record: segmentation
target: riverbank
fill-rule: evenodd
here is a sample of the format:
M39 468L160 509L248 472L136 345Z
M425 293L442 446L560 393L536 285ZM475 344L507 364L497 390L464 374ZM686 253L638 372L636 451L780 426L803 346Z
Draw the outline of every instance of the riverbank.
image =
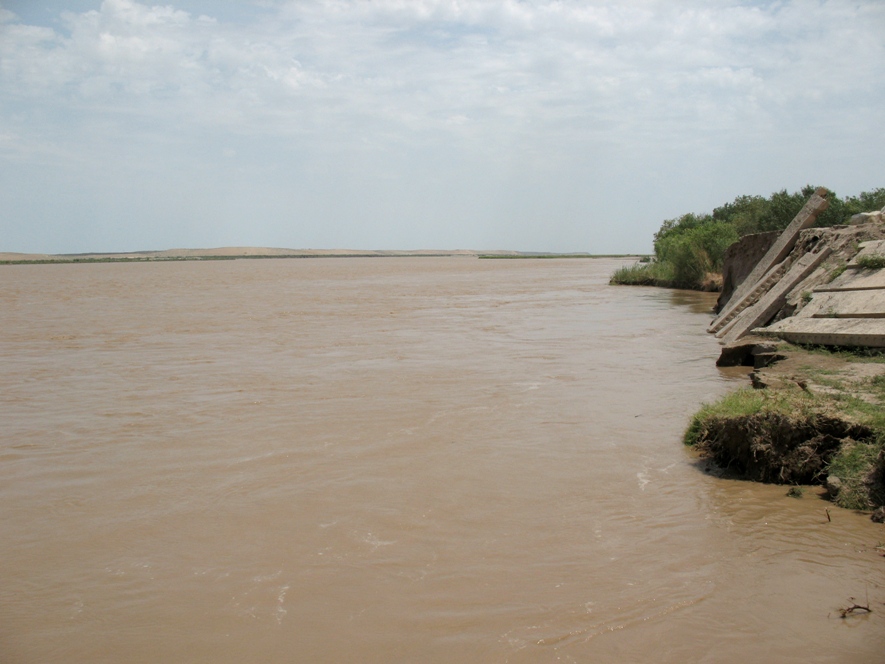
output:
M828 496L840 507L874 512L874 518L879 518L885 501L885 352L871 349L830 350L759 339L757 343L747 340L748 355L758 364L750 375L752 384L728 395L719 401L702 407L693 417L684 437L685 443L696 448L716 472L749 480L798 486L818 485L826 487ZM801 495L801 490L793 490L793 495Z

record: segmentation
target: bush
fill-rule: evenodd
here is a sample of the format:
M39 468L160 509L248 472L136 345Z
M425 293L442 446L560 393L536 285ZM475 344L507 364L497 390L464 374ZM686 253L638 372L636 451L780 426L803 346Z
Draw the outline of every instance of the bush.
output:
M867 255L857 258L856 263L860 268L867 269L881 269L885 268L885 256L879 255Z
M610 284L627 285L671 286L673 282L672 265L656 262L639 262L620 268L611 276Z
M672 265L673 279L677 286L687 288L696 287L704 281L709 272L721 273L723 257L726 249L739 238L734 227L726 223L713 220L712 217L706 217L702 222L681 232L671 232L657 241L655 247L657 259L662 263Z
M863 192L855 197L849 197L844 200L844 213L846 218L858 213L884 209L885 207L885 188L878 188L868 192Z
M742 236L754 233L782 230L787 227L817 188L807 184L801 191L789 193L785 190L772 193L769 198L758 196L739 196L732 201L714 209L712 214L689 213L674 219L665 220L654 237L655 260L647 266L623 268L611 278L611 283L625 284L673 286L682 288L705 289L709 283L708 274L721 272L725 249ZM830 226L844 223L852 214L881 209L885 204L885 187L842 200L833 192L828 190L829 207L817 217L816 226Z

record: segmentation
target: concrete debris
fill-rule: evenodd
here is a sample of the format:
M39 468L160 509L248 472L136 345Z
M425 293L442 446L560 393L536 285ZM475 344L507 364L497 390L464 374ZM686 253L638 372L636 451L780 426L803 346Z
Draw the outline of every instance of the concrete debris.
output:
M731 274L747 274L727 300L719 300L720 313L708 327L732 353L723 351L723 357L749 359L740 340L749 334L780 338L791 342L835 346L885 347L885 210L853 216L848 225L828 228L808 228L826 207L825 190L818 189L790 225L749 272L746 265L731 268L727 261L725 271ZM753 241L741 240L748 249L771 243L770 237ZM743 252L737 247L731 254L733 260L740 260Z
M711 327L711 331L716 331L722 327L716 322L723 319L730 319L755 302L754 295L758 290L760 282L767 284L772 281L770 272L788 257L796 244L801 231L813 225L818 215L827 209L829 204L825 197L827 193L826 188L818 188L805 205L759 261L747 277L737 287L733 295Z

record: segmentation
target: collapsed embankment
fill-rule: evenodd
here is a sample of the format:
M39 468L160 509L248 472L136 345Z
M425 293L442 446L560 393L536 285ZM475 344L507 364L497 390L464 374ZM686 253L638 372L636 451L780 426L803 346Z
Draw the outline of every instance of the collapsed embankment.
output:
M765 352L756 355L763 360L751 375L753 386L741 389L712 404L705 405L692 419L685 436L685 442L693 446L722 473L749 480L792 485L824 485L837 505L851 509L872 510L885 504L885 355L803 348L784 343L773 345L765 342Z
M707 289L718 282L722 290L709 329L724 346L717 365L753 365L752 386L704 407L694 417L684 438L722 471L751 480L789 484L825 484L831 497L842 507L879 510L876 521L885 518L885 209L854 214L845 225L815 224L821 216L841 210L839 201L827 189L817 188L783 231L745 235L725 248L719 245L733 231L714 216L700 220L692 215L665 223L655 238L656 260L623 268L611 276L612 284L677 286ZM827 346L831 351L809 352L808 345ZM708 272L719 267L721 259L721 278ZM843 353L831 350L841 346L854 348Z
M885 379L885 355L879 321L885 318L885 288L877 258L884 248L885 227L881 222L858 225L800 231L789 254L751 289L741 286L774 238L746 238L731 249L725 267L725 290L717 308L721 313L710 329L725 343L718 365L754 365L753 388L745 388L701 409L692 420L684 439L723 472L749 480L797 485L823 484L836 504L847 508L867 510L879 508L873 518L885 518ZM791 345L782 339L813 334L811 343L839 343L839 339L849 339L853 348L839 349Z
M714 413L694 420L686 438L719 465L733 471L748 479L763 482L793 484L812 484L821 480L830 462L842 444L860 441L869 443L873 433L871 429L825 412L785 412L764 407L767 395L763 395L754 412L722 415ZM791 401L782 395L777 395L780 400Z

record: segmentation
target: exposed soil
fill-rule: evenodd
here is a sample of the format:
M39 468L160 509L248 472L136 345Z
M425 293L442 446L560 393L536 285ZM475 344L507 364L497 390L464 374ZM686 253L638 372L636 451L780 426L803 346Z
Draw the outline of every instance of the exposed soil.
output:
M875 396L868 388L871 379L885 374L885 362L871 362L864 358L834 353L816 352L767 338L747 336L733 345L724 347L717 366L754 366L750 377L754 387L775 389L796 385L813 393L822 394L832 394L835 390L834 385L839 384L843 391L866 400L874 400Z
M814 352L779 342L772 353L772 363L757 367L751 375L753 387L774 389L792 385L797 385L814 394L832 394L838 392L845 392L872 403L876 401L875 394L869 389L870 379L885 375L885 363L865 361L861 358L853 358L842 355L822 352ZM766 344L771 345L771 340L765 340ZM746 337L743 341L752 340Z
M719 366L748 365L756 367L750 376L754 387L781 398L795 409L763 410L750 414L705 417L695 423L694 438L701 454L726 473L746 479L770 483L826 485L832 497L837 498L844 481L852 483L853 491L867 507L885 505L885 451L870 459L862 472L850 478L831 475L830 462L854 448L876 449L876 432L845 404L849 401L859 400L883 408L881 383L885 374L885 364L880 356L865 357L861 354L815 351L768 339L745 338L740 343L723 350ZM812 408L805 407L810 397L814 398Z
M709 420L698 447L702 454L716 463L720 468L746 479L770 483L795 484L822 484L830 461L841 445L869 438L872 432L867 428L836 417L823 415L811 419L769 413L740 417Z

